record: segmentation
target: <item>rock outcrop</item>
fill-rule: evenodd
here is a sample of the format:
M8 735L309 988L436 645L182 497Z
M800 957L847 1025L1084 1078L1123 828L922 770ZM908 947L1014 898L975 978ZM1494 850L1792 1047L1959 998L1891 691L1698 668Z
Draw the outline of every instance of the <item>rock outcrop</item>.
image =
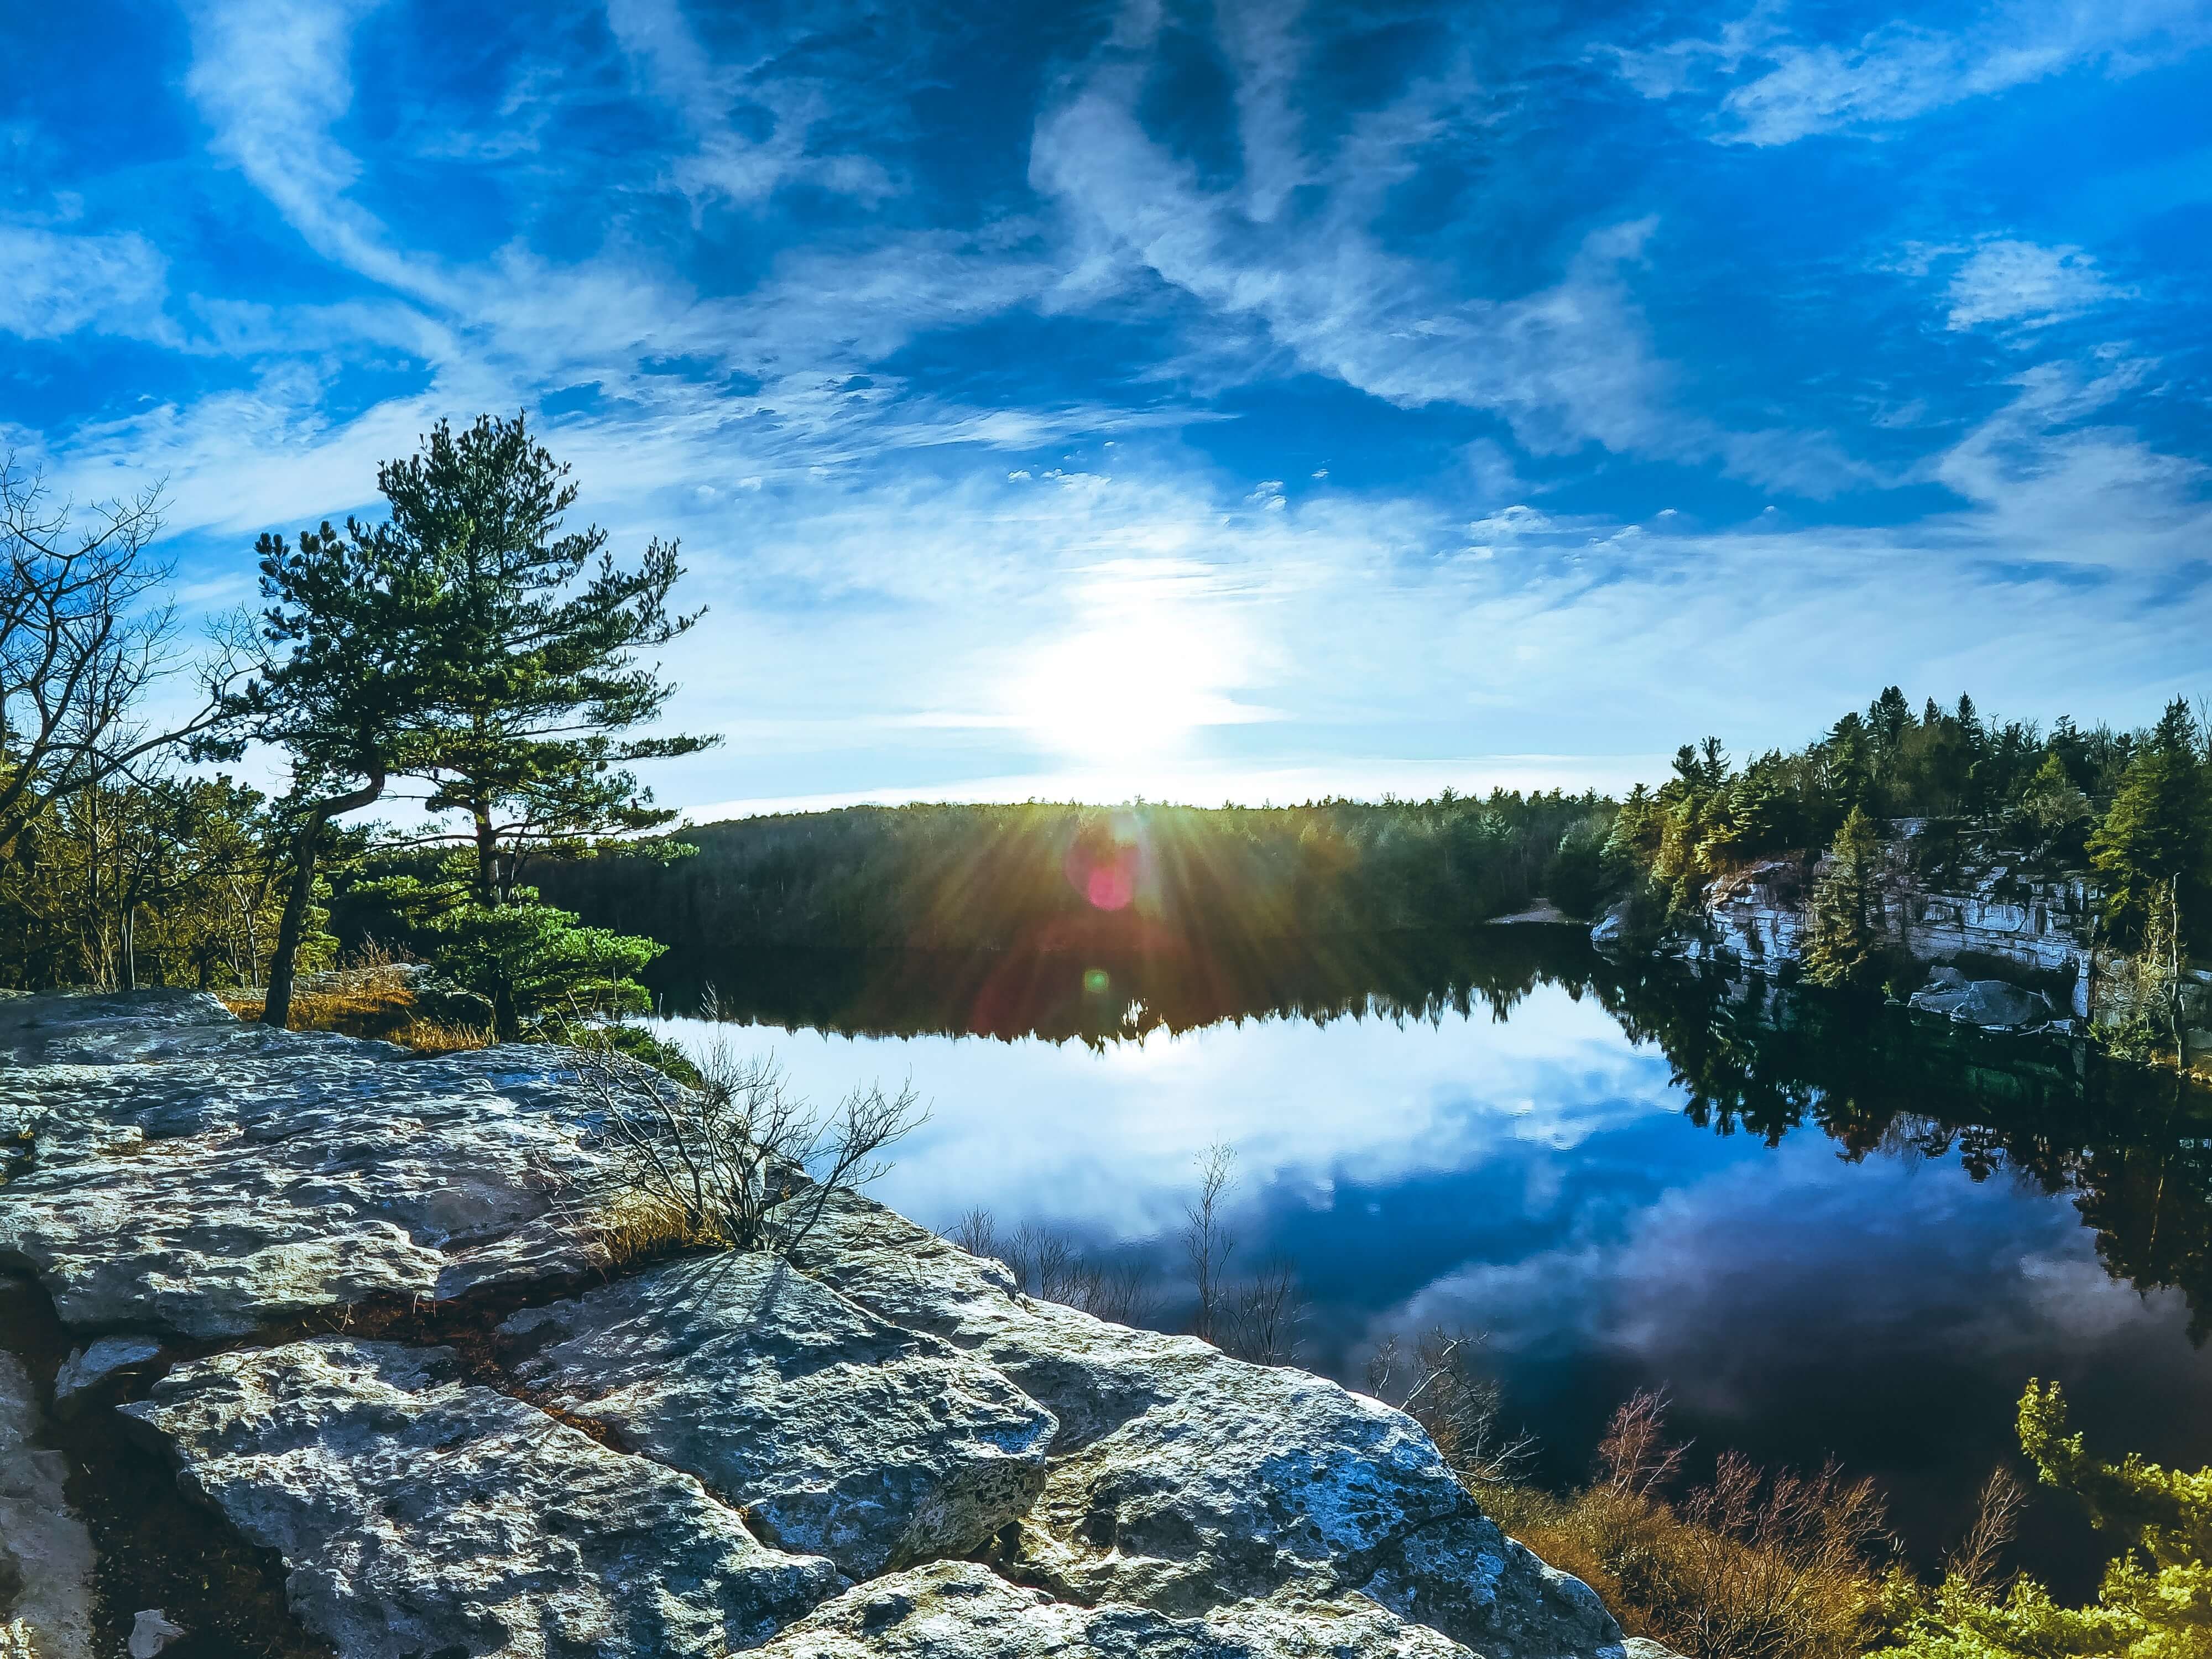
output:
M1017 1587L977 1565L947 1563L859 1585L762 1649L762 1659L1468 1659L1467 1650L1428 1630L1403 1624L1356 1596L1286 1613L1229 1607L1203 1618L1172 1619L1147 1609L1112 1603L1091 1606L1055 1601L1039 1591Z
M1922 820L1899 820L1884 847L1870 887L1871 921L1878 932L1921 962L1941 964L1963 958L2013 964L2024 975L2070 975L2075 988L2070 1009L2051 1012L2080 1019L2088 1015L2095 897L2082 872L2043 866L1948 824L1938 831ZM1713 879L1704 890L1704 932L1680 941L1686 954L1717 957L1752 968L1775 968L1797 963L1810 943L1813 895L1824 862L1808 851L1760 859ZM1593 931L1593 941L1602 948L1619 944L1623 937L1622 917L1608 915Z
M450 1350L329 1339L231 1353L179 1366L125 1413L155 1433L180 1467L179 1479L255 1544L277 1551L289 1565L288 1601L301 1620L346 1656L391 1659L445 1652L559 1659L582 1652L623 1659L750 1648L844 1584L830 1561L767 1549L692 1477L610 1449L520 1401L465 1382Z
M518 1314L500 1328L514 1376L539 1399L612 1431L623 1444L697 1476L786 1547L827 1556L854 1577L870 1577L919 1562L975 1552L1031 1507L1045 1481L1045 1453L1058 1425L1003 1374L935 1339L874 1317L773 1256L731 1253L672 1263L569 1300Z
M0 1001L0 1129L31 1136L29 1164L0 1189L0 1264L33 1273L76 1340L72 1394L123 1420L173 1463L183 1490L282 1563L292 1613L342 1655L618 1656L758 1648L771 1655L1340 1656L1343 1659L1624 1659L1621 1633L1593 1593L1500 1533L1410 1418L1310 1374L1243 1364L1195 1340L1130 1329L1022 1295L1007 1273L862 1198L838 1200L796 1264L740 1255L694 1255L611 1276L596 1273L559 1194L594 1170L597 1097L574 1083L572 1055L532 1047L416 1061L384 1046L241 1028L210 998L171 994Z
M67 1473L60 1453L39 1445L40 1415L36 1391L24 1365L12 1355L0 1351L0 1655L33 1659L90 1659L94 1651L92 1612L93 1547L86 1528L69 1505L64 1490Z

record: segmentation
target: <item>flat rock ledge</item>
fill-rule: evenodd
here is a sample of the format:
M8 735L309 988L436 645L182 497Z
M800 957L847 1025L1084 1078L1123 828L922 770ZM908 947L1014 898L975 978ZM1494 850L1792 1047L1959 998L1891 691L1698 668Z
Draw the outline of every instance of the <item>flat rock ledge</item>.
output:
M211 1504L253 1544L277 1551L288 1563L287 1598L295 1613L345 1656L392 1659L441 1653L517 1655L519 1659L707 1654L752 1647L844 1585L831 1562L768 1549L693 1479L647 1459L615 1451L523 1402L465 1381L451 1350L330 1339L228 1354L179 1366L155 1387L150 1399L119 1409L157 1434L180 1465L180 1482Z
M871 1315L773 1256L733 1253L677 1262L510 1319L500 1328L512 1374L539 1399L612 1431L622 1443L699 1477L782 1547L826 1555L852 1577L867 1578L915 1563L975 1552L1031 1507L1042 1488L1055 1419L1000 1373L936 1338L907 1331Z
M112 1412L171 1459L182 1489L286 1564L289 1604L305 1626L350 1659L718 1653L756 1648L779 1659L1163 1655L1173 1659L1626 1659L1621 1632L1593 1593L1499 1532L1410 1418L1313 1375L1237 1363L1198 1340L1133 1330L1021 1295L1007 1273L865 1199L838 1200L797 1265L741 1254L682 1258L601 1281L561 1199L596 1170L597 1103L560 1049L516 1047L420 1061L384 1045L240 1025L212 997L161 991L125 996L0 998L0 1137L28 1135L33 1153L0 1189L0 1266L33 1273L102 1379L83 1409ZM285 1340L344 1323L363 1305L418 1308L467 1350L337 1335Z

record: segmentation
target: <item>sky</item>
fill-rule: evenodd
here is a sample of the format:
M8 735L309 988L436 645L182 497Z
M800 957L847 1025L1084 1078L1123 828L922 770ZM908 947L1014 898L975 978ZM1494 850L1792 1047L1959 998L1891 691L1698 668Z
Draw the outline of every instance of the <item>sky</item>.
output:
M620 551L680 538L699 626L667 652L672 726L726 740L650 778L693 816L857 799L1056 798L1257 800L1525 786L1620 788L1708 732L1740 754L1802 741L1887 684L2014 716L2144 722L2170 695L2202 693L2212 568L2205 271L2212 269L2212 4L2204 0L2014 0L2014 3L1547 3L688 4L82 2L12 33L0 86L0 443L78 503L161 487L183 605L196 617L253 601L256 537L377 510L374 473L440 419L526 410Z

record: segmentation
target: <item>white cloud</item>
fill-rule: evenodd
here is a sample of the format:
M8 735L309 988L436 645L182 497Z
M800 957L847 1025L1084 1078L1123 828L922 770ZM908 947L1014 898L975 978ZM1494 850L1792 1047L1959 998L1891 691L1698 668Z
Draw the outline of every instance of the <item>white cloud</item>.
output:
M149 242L134 232L107 234L68 234L31 225L0 223L0 330L29 339L57 338L87 328L147 337L173 337L174 331L161 316L166 293L166 261Z
M189 9L195 56L185 85L214 132L211 149L237 167L318 252L400 292L434 300L446 293L446 283L433 267L396 249L383 224L346 195L361 173L357 161L331 136L330 129L349 109L353 94L349 62L353 28L374 0L202 0Z
M2179 58L2212 40L2212 17L2197 0L2021 0L1992 8L1967 29L1948 33L1907 22L1891 22L1849 42L1803 41L1789 31L1780 0L1764 0L1710 40L1687 39L1651 50L1613 52L1624 78L1646 97L1719 94L1711 136L1722 142L1777 145L1827 132L1877 132L1933 110L2085 66L2119 76Z
M2001 240L1982 243L1954 273L1948 286L1948 327L1961 331L1990 322L2012 322L2035 328L2074 316L2130 291L2108 284L2093 257L2073 246L2046 247L2023 240Z
M1356 122L1337 156L1291 165L1277 153L1287 131L1270 127L1270 176L1319 179L1312 216L1278 222L1282 190L1263 185L1258 207L1246 188L1205 189L1192 166L1146 131L1139 117L1144 79L1118 58L1098 67L1040 118L1031 149L1030 183L1060 204L1072 246L1060 292L1069 304L1160 281L1195 298L1231 331L1255 328L1299 365L1405 408L1451 403L1498 412L1524 447L1547 455L1569 453L1593 441L1615 451L1719 463L1729 473L1820 495L1866 475L1825 434L1730 433L1671 408L1671 371L1654 356L1626 273L1641 262L1655 222L1642 218L1603 228L1585 237L1558 283L1507 300L1468 297L1455 275L1386 249L1370 224L1385 190L1404 174L1467 88L1449 75L1421 84L1394 105ZM1248 73L1280 75L1273 56Z
M693 198L713 196L743 204L761 201L787 182L801 180L869 200L890 193L892 182L880 163L860 155L816 155L810 150L810 134L830 109L824 90L799 78L759 73L757 67L715 62L687 22L676 0L606 0L606 21L620 46L644 71L651 87L681 115L699 147L674 165L672 180ZM765 114L769 127L765 137L748 137L732 120L732 111L742 103Z

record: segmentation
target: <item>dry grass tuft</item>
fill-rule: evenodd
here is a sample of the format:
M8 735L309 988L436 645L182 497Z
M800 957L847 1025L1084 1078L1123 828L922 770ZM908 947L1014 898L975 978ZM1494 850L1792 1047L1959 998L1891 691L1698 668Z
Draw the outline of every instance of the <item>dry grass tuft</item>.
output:
M298 1030L329 1030L356 1037L392 1042L427 1057L490 1046L489 1030L428 1017L421 1010L406 964L380 962L314 976L295 991L290 1007L290 1028ZM217 995L240 1020L259 1020L265 1001L257 994L228 991Z
M635 1191L619 1191L580 1219L579 1227L597 1264L608 1271L619 1270L671 1255L695 1247L718 1245L723 1241L694 1225L678 1206Z

